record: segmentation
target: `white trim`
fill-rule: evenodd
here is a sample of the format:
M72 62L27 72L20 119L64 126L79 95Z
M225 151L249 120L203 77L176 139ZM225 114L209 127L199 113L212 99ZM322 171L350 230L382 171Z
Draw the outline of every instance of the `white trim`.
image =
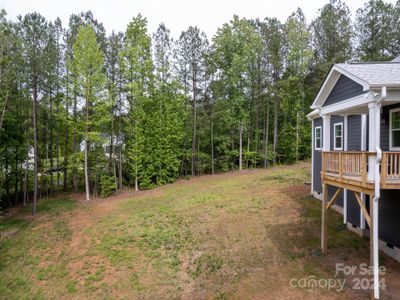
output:
M367 145L366 146L367 136L367 116L368 115L364 114L362 115L361 116L361 151L366 151Z
M329 95L336 83L339 78L341 73L337 71L336 71L334 67L332 67L332 68L325 79L320 89L319 90L317 95L312 105L311 104L311 109L314 109L322 106L326 99Z
M333 136L334 134L334 150L343 150L343 141L344 129L343 122L337 122L339 123L334 123ZM336 127L337 127L340 126L341 128L341 133L340 140L341 138L341 143L340 147L337 147L336 143L336 139L340 137L338 136L336 136Z
M348 136L349 138L348 129L348 115L344 115L344 126L343 130L344 142L344 151L347 151L348 149ZM344 189L343 192L343 223L346 224L347 222L347 212L348 208L347 197L347 189Z
M331 121L331 116L329 115L324 115L322 116L323 120L323 142L322 147L323 151L330 151L330 131L331 125L330 127Z
M400 112L400 108L393 108L395 109L390 109L389 112L389 146L390 151L399 151L400 149L400 147L393 147L392 142L393 144L392 131L393 133L392 122L392 113L396 112ZM396 131L399 130L400 132L400 129L396 129Z
M337 71L341 73L357 83L363 86L363 90L366 91L370 89L370 85L364 80L354 75L348 71L344 69L337 65L335 65Z
M367 115L363 114L361 117L361 151L366 151L366 150L367 144L366 146L367 130L366 126L367 124ZM365 217L361 209L360 210L360 227L361 229L365 229L366 228ZM361 193L361 197L364 204L365 206L365 194L363 193Z
M334 65L331 69L323 83L318 93L311 106L311 109L320 108L326 100L339 79L340 75L343 75L363 86L363 91L368 91L370 88L369 84L365 81L337 65Z
M313 118L311 121L312 125L311 129L312 133L312 142L311 159L312 162L311 167L311 194L313 194L314 188L314 154L314 142L315 144L314 137L314 130L315 130L314 126L315 122Z
M368 92L357 96L352 98L347 99L334 104L328 105L324 107L321 108L321 110L320 114L340 114L340 112L344 112L349 110L353 110L359 107L365 106L372 101L371 100L368 96L370 93Z
M316 126L314 129L313 136L314 146L314 150L321 150L322 148L322 140L323 142L322 133L322 126ZM319 136L320 143L320 147L317 147L317 142L316 144L317 139L317 135L316 134L318 128L320 131L320 138ZM314 122L313 123L314 125Z

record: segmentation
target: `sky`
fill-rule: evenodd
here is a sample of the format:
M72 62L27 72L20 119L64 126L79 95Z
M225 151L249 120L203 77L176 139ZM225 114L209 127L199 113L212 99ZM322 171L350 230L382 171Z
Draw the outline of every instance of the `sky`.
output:
M15 21L18 15L23 15L30 12L38 12L49 20L53 20L59 16L66 28L70 14L90 10L99 21L103 23L108 33L112 31L125 31L127 25L133 17L140 13L147 18L149 32L155 32L158 26L162 21L171 30L171 34L176 40L180 33L191 25L196 25L211 38L223 23L229 22L234 14L247 18L256 18L275 17L284 22L290 14L300 6L309 22L317 16L319 10L328 0L323 1L313 0L281 0L277 1L265 0L200 0L194 1L188 0L89 0L0 0L0 8L7 10L8 18ZM365 0L345 0L353 16L358 8L362 7ZM394 4L395 0L390 0L386 1Z

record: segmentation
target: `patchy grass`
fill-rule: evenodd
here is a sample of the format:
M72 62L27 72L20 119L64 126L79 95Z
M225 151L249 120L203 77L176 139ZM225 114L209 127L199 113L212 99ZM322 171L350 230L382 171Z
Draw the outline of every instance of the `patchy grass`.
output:
M5 236L0 254L0 299L51 299L56 298L71 299L163 299L167 298L198 299L363 299L369 294L352 290L348 285L344 292L291 288L289 284L291 278L300 278L313 275L322 278L333 278L335 262L341 261L351 264L367 262L369 258L368 241L346 230L337 230L342 222L342 217L333 211L329 211L329 255L325 257L314 255L319 250L320 236L320 202L308 196L310 188L303 183L309 181L310 173L308 162L293 165L275 167L270 169L245 171L181 180L176 183L136 194L131 192L83 205L68 199L41 200L38 206L39 215L36 219L26 218L31 208L27 208L14 218L0 220L0 232L14 232ZM399 268L387 259L392 274L400 274ZM388 283L387 295L396 295L395 285Z

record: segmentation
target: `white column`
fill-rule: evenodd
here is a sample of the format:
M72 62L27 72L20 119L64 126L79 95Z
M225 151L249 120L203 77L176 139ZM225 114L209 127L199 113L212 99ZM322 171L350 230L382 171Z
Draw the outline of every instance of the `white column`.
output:
M315 194L314 193L314 160L315 142L315 126L314 117L312 120L312 128L311 126L312 134L312 143L311 156L312 160L311 169L311 195Z
M369 114L369 136L368 151L373 152L377 151L376 150L376 136L375 132L376 128L375 122L376 124L376 102L372 102L368 104ZM368 161L369 165L368 180L374 180L375 172L375 158L371 156L370 156Z
M324 115L322 116L323 120L323 151L330 151L330 132L331 128L330 124L331 116L329 115Z
M381 111L381 103L376 103L375 110L375 142L376 146L377 156L375 160L375 166L374 170L375 174L375 193L373 208L373 245L374 249L373 258L374 280L374 295L375 299L380 299L379 280L379 234L378 230L379 226L379 209L380 187L380 172L379 168L381 156L380 143L380 133ZM382 98L384 92L386 95L386 86L382 91Z
M344 143L344 151L348 151L348 115L344 115L344 127L343 131L344 137L343 135ZM347 189L344 189L343 192L343 223L346 224L347 224Z
M368 179L374 180L375 188L375 197L369 201L373 201L372 224L373 222L372 231L372 236L369 237L373 239L373 251L372 255L373 259L374 281L374 295L375 299L379 299L379 238L378 233L379 217L380 178L380 172L379 167L380 161L378 157L380 158L380 131L381 109L381 104L377 102L372 102L368 105L369 111L369 151L377 152L377 156L369 158L369 166Z
M362 116L361 114L361 151L366 151L366 147L367 131L367 115L363 114ZM366 223L365 218L363 214L361 208L360 211L360 227L361 229L365 229L366 227ZM361 197L364 204L365 206L365 194L363 193L361 193Z

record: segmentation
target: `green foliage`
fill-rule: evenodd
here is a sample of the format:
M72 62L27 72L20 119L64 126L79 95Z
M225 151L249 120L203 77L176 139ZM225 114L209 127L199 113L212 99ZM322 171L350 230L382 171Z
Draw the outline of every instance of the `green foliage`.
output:
M100 183L100 197L104 198L107 197L116 191L115 179L113 176L103 175L105 174L101 175L99 185Z
M34 178L38 179L37 195L42 199L64 191L79 192L85 187L96 195L105 196L126 184L137 188L146 189L173 182L178 178L238 169L267 167L272 163L285 163L310 158L311 127L305 116L331 65L352 60L388 60L400 55L400 22L400 2L392 4L379 0L369 0L359 9L353 23L347 5L341 0L329 0L319 11L315 19L307 23L301 9L297 9L283 24L277 18L247 19L236 16L221 26L211 40L197 26L189 26L174 42L166 25L161 24L152 37L147 31L147 19L140 15L133 18L124 32L114 32L108 36L102 23L89 11L71 15L66 28L58 18L52 22L35 12L19 17L17 22L8 21L5 10L0 11L0 154L0 205L1 209L33 201ZM37 144L37 171L33 167L33 144ZM33 120L37 121L36 131L33 130ZM84 151L86 142L88 148L86 157ZM85 170L88 178L85 183Z

